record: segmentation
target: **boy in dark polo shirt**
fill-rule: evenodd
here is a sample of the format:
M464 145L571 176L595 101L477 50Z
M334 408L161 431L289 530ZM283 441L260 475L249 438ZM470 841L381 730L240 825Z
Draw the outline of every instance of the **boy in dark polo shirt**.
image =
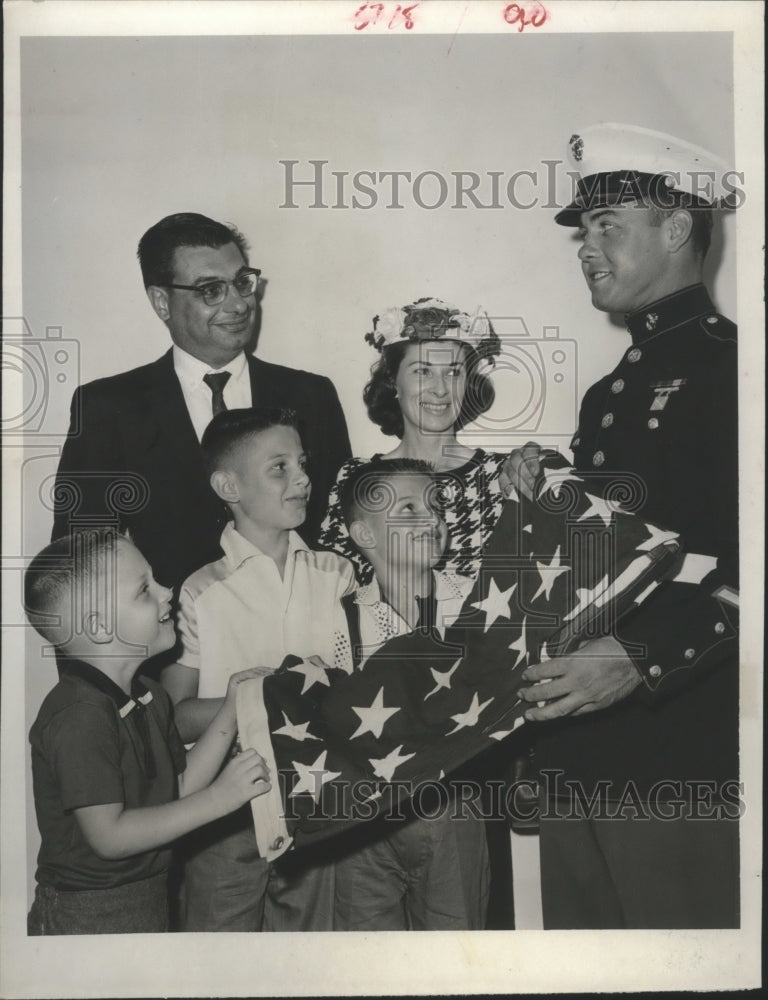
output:
M230 812L270 788L262 758L251 749L238 755L216 776L236 733L235 692L238 682L257 673L249 670L233 676L220 711L194 748L186 755L172 718L170 700L158 683L136 676L143 660L171 647L176 639L170 612L171 591L156 584L147 562L129 540L106 529L67 536L48 546L32 562L25 575L25 605L31 623L60 653L60 680L45 699L30 733L36 815L42 839L38 860L36 896L29 917L29 934L74 934L167 931L167 873L172 840Z

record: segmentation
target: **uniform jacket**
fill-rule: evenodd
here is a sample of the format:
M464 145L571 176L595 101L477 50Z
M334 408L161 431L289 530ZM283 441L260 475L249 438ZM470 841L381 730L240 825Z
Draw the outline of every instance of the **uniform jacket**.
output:
M614 782L619 793L630 779L646 794L655 782L693 779L725 781L738 776L738 645L736 640L738 569L737 327L716 312L704 285L687 287L627 317L632 343L614 370L586 392L572 445L577 469L600 491L612 481L618 499L645 518L680 533L688 559L681 580L665 583L633 614L616 626L616 633L645 680L628 699L613 708L542 727L541 763L589 783L603 778ZM669 787L660 793L666 798L675 793Z
M219 539L225 520L224 508L207 483L200 449L169 351L153 363L81 386L73 395L69 433L62 450L57 476L53 538L59 537L71 527L106 520L130 531L131 537L151 565L157 581L169 586L179 586L190 572L220 556ZM299 415L303 440L309 456L312 490L303 535L310 544L315 540L337 470L350 453L348 430L334 386L327 377L276 365L248 356L254 406L294 408Z

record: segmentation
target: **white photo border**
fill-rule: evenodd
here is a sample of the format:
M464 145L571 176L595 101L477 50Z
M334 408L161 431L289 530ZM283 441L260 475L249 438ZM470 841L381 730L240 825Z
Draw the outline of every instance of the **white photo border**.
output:
M738 222L738 322L744 334L740 343L740 442L742 618L741 746L749 807L742 821L742 928L734 931L531 932L323 935L184 935L83 938L27 938L24 822L19 815L27 740L24 724L23 628L4 629L2 720L2 870L0 995L11 997L95 997L550 993L750 988L760 984L762 671L763 489L764 448L763 427L764 317L762 301L763 257L763 95L762 3L611 3L548 1L553 17L541 31L580 33L711 30L733 32L736 163L759 182L749 188L749 212ZM36 35L351 34L357 2L141 2L16 1L5 5L4 315L22 316L19 84L21 38ZM505 3L420 3L415 33L492 33L511 30L501 17ZM3 587L3 622L18 623L18 593ZM3 475L12 480L19 475L20 454L5 450ZM19 524L9 491L4 491L4 525Z

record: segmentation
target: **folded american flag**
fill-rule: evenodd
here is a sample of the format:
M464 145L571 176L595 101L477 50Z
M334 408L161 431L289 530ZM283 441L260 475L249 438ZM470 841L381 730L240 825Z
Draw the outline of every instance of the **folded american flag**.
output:
M390 811L394 804L425 782L436 782L522 725L527 705L518 696L523 671L529 665L573 650L582 640L611 633L618 618L638 604L679 565L679 537L621 509L556 455L545 458L533 501L511 495L484 551L479 574L458 618L388 640L351 675L312 660L288 656L276 673L238 686L238 723L242 747L253 746L269 764L273 790L251 801L261 856L273 860L294 844L300 846Z

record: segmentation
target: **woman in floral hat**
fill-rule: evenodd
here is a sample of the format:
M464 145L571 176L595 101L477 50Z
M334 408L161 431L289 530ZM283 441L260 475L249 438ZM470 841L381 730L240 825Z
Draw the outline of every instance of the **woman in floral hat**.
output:
M489 374L502 347L486 314L479 309L472 316L438 299L424 298L402 308L391 308L374 318L373 329L365 338L380 354L362 395L370 417L385 433L400 440L391 452L371 459L413 458L429 462L438 474L444 518L450 531L448 547L439 568L472 577L478 569L481 551L500 514L503 498L498 477L507 455L487 452L458 443L457 432L488 410L495 399ZM343 465L329 497L329 506L318 543L348 557L354 565L359 583L368 584L373 576L373 568L350 540L339 505L339 484L368 459L352 458Z
M471 315L436 299L421 299L402 308L391 308L373 319L373 330L365 338L380 354L362 395L371 419L386 434L398 438L397 446L385 455L376 455L370 460L406 458L428 461L436 473L443 517L449 529L448 547L436 568L457 573L456 591L463 594L479 570L480 554L501 513L504 498L499 478L507 456L460 444L456 433L490 409L495 397L489 374L502 346L486 314L479 309ZM514 926L511 915L512 877L507 824L488 822L486 830L491 866L491 889L486 927L506 930ZM329 506L318 544L348 557L355 567L361 593L374 578L373 568L350 539L341 510L339 485L368 460L353 457L342 466L329 498ZM486 753L478 774L473 767L466 775L472 779L508 779L509 752L506 746L491 757ZM347 864L355 876L355 856L341 862L336 875L343 884ZM485 846L480 842L475 853L481 858ZM417 841L417 854L428 849Z

